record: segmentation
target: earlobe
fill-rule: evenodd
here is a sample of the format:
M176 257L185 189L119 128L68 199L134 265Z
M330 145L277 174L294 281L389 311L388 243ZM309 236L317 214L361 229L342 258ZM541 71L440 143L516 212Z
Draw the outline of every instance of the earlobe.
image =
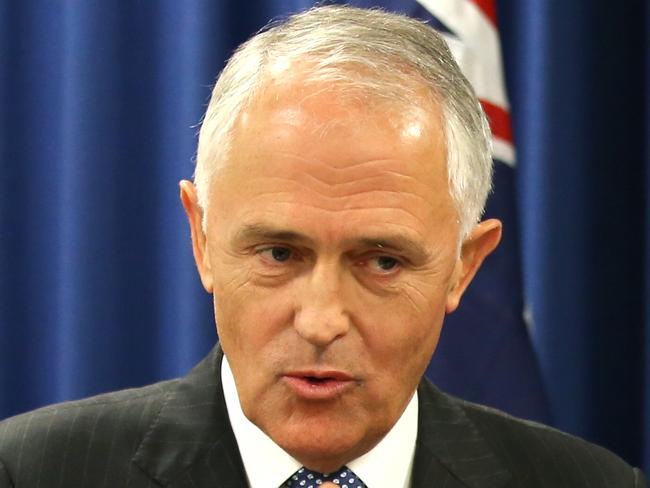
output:
M203 285L208 293L213 293L213 279L207 246L207 240L203 228L203 211L199 205L194 184L186 180L182 180L179 185L180 187L180 198L188 219L190 227L193 253L196 265Z
M483 261L498 245L501 239L502 231L502 225L500 221L496 219L488 219L477 224L469 235L462 244L461 255L456 265L450 290L447 296L446 309L446 313L450 313L456 310L465 291L471 282Z

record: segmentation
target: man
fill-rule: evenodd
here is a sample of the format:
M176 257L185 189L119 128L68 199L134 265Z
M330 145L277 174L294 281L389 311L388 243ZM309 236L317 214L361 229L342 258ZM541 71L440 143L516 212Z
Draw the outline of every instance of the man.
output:
M0 423L0 487L108 486L220 486L517 487L645 487L643 475L607 451L551 429L446 396L421 378L438 341L445 314L453 312L481 263L500 241L501 225L497 220L478 221L490 187L491 163L487 123L472 92L441 39L423 24L395 15L343 7L322 7L300 14L255 36L238 50L218 80L200 134L195 183L181 182L181 199L189 220L195 259L203 285L212 295L220 345L185 378L43 409Z

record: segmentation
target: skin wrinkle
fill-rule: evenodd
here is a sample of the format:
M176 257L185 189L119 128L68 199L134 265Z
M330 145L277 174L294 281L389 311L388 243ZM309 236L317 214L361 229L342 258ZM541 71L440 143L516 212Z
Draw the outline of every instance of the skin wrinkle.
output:
M334 206L344 198L352 200L362 200L375 193L381 193L390 195L392 197L399 196L403 198L414 198L428 204L428 200L420 195L414 194L408 194L403 191L393 190L370 190L358 191L354 194L343 196L333 196L323 195L309 188L305 188L312 193L316 193L317 197L327 201ZM265 190L258 193L255 198L264 200L264 197L271 197L277 194L295 195L296 193L294 189L282 191L271 189L266 189L270 185L264 185ZM282 202L274 201L274 203L294 203L296 198L293 198ZM455 215L452 220L456 222ZM395 208L387 206L384 208ZM409 212L414 216L414 212ZM293 181L288 178L287 181ZM298 183L296 186L301 187Z
M294 181L290 176L274 176L267 179L278 180L282 182L290 181L303 188L308 189L326 198L339 198L352 195L352 193L348 194L344 193L330 196L321 191L309 187L307 183L300 181ZM385 175L382 174L367 178L363 181L359 180L352 182L338 183L330 184L322 182L326 188L340 187L357 186L361 183L366 183L370 181L385 178L388 174ZM390 190L374 189L369 191L382 191L394 193L402 193L400 190ZM418 195L412 195L423 199L425 200L424 196ZM404 187L407 183L405 181Z
M374 194L372 193L386 194L393 196L403 196L409 198L417 198L422 200L426 200L421 195L405 195L403 191L396 190L380 189L367 190L362 193L357 192L341 195L327 195L319 191L310 189L312 192L317 194L321 198L335 202L337 202L342 198L350 198L359 199L364 196ZM294 191L275 192L268 190L268 195L276 194L280 195L282 194L295 195ZM295 186L301 186L307 190L306 186L302 185L299 183ZM276 179L282 179L281 177Z
M333 172L342 173L352 172L367 166L390 163L396 162L390 158L376 158L369 160L361 160L357 162L347 162L345 167L339 167L320 160L307 158L289 151L277 150L275 154L292 158L300 162L312 165L316 165L320 164L329 169ZM409 175L392 170L386 169L384 171L412 179L413 177ZM318 180L318 175L310 174L305 175Z
M364 209L363 202L376 196L384 201L383 209L399 209L398 202L403 199L424 200L417 195L407 194L400 191L376 190L369 190L349 195L345 197L321 197L317 198L322 201L314 203L314 206L319 206L318 203L326 210L334 211L339 210L343 211L347 210ZM422 218L412 211L408 211L407 213L417 219ZM341 204L342 199L347 199L347 203ZM327 208L322 204L326 202ZM392 206L391 202L396 202Z
M281 175L276 175L272 178L291 180L290 175L300 175L307 179L321 184L326 187L346 186L356 184L365 180L351 181L327 181L321 176L306 172L308 167L315 169L320 165L324 166L332 173L338 173L338 178L342 180L351 176L344 174L360 170L367 170L366 166L384 165L394 163L394 161L388 160L375 160L359 163L353 166L352 171L347 171L343 168L336 167L319 162L296 156L294 154L278 151L276 155L285 156L296 160L304 165L299 167L294 171L285 176ZM412 176L393 170L384 169L378 174L366 177L365 181L377 179L388 176L396 176L405 179L405 185L414 181L425 190L430 191L425 184L415 180Z
M410 289L415 293L419 295L422 300L426 298L421 290L418 289L410 283L406 282L401 285ZM407 296L413 307L416 311L421 312L422 307L416 303L413 297L408 294L405 296ZM440 273L434 272L430 275L436 276Z
M330 208L323 207L322 205L312 204L303 204L307 207L310 207L320 211L333 213L350 211L361 210L365 208L361 205L357 207L333 208L336 202L334 202ZM422 217L418 216L414 213L397 207L382 206L380 207L375 207L379 210L396 211L403 212L423 224L425 223ZM275 200L273 204L280 205L295 205L295 200ZM293 192L281 192L290 194ZM398 225L397 223L388 221L391 223ZM334 198L331 200L339 200ZM273 193L269 193L268 195Z
M364 209L364 206L354 207L347 207L342 209L326 208L316 205L312 205L306 204L305 207L313 208L320 211L334 213L339 213L350 212ZM417 217L414 213L403 210L396 207L389 207L383 206L381 207L376 207L377 210L397 211L400 212L405 213L410 216L422 223L425 223L421 218ZM291 205L295 202L288 201L286 202L276 202L279 204L283 203L287 205Z

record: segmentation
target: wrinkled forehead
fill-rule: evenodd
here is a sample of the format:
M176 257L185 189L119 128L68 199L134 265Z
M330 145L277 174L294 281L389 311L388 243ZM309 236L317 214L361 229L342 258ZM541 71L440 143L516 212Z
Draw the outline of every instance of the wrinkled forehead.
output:
M396 105L356 92L351 92L336 84L324 83L317 84L303 83L301 77L290 77L270 84L241 112L233 130L231 153L220 174L225 176L234 172L251 174L272 172L286 166L290 160L293 169L320 171L325 166L348 173L362 170L350 168L361 165L367 170L369 176L375 171L384 174L389 171L382 162L393 164L391 171L417 174L419 180L428 184L436 194L443 189L448 193L446 162L446 149L438 108L434 105L423 101L418 105Z
M456 214L449 192L446 165L446 149L437 106L424 101L419 104L395 105L332 83L303 83L301 77L288 77L268 84L242 112L234 127L229 157L215 181L217 188L211 203L217 208L249 207L258 211L272 212L281 207L274 220L288 219L290 215L311 213L314 208L321 208L328 216L338 215L335 227L345 222L352 209L385 224L413 217L414 222L436 222L431 228L439 227L439 220L455 220Z

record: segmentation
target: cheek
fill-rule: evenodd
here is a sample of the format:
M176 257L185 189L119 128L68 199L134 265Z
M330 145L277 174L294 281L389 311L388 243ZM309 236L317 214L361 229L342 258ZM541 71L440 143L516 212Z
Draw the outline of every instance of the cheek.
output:
M293 306L288 294L280 290L266 290L251 286L249 282L230 281L226 286L219 285L215 289L214 308L218 334L225 351L238 350L239 355L251 356L257 354L262 355L264 349L270 349L291 322L293 315Z
M446 294L443 286L418 286L417 280L401 286L399 292L391 297L385 297L381 304L374 304L371 321L361 318L367 325L365 340L370 350L381 351L378 355L398 369L418 379L429 361L437 345L444 317ZM392 369L384 367L384 372Z
M289 326L292 315L291 307L279 305L283 302L277 294L273 296L245 285L236 289L224 290L220 298L215 298L215 315L220 343L229 361L235 377L242 407L249 418L257 418L259 400L267 395L273 385L275 376L279 371L289 353L286 346L290 342L288 336L291 330Z

